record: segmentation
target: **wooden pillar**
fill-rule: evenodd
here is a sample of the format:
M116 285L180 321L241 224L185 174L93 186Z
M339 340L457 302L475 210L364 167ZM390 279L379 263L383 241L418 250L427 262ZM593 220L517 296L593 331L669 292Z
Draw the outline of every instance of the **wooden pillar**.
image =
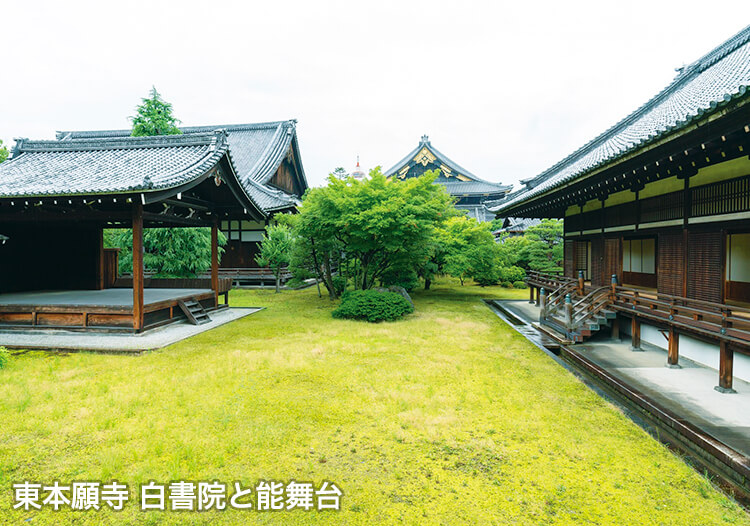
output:
M640 323L636 316L634 315L631 322L631 351L642 351L641 346Z
M720 348L719 371L719 385L714 389L722 393L736 393L732 386L733 384L733 351L729 346L726 341L720 341Z
M143 244L143 206L139 199L133 202L132 213L132 222L133 244L132 256L133 264L133 326L134 330L139 331L143 329L144 323L144 289Z
M543 322L546 318L545 310L546 308L546 290L542 287L539 291L538 295L538 299L540 307L540 322Z
M211 287L214 292L214 303L215 307L219 307L219 287L218 270L219 266L218 255L218 219L214 218L211 230Z
M621 339L620 338L619 321L619 316L612 320L611 325L611 338L617 340Z
M583 271L579 270L578 272L578 276L577 291L579 296L583 296L584 294L584 290L585 284L584 275Z
M104 279L105 273L105 258L104 249L103 232L103 228L98 228L98 239L97 274L97 289L102 291L105 287Z
M669 330L668 339L668 349L667 366L671 368L680 368L679 363L679 335L673 326L670 326Z
M532 285L529 286L530 295L529 299L529 303L532 304L534 303L534 286Z

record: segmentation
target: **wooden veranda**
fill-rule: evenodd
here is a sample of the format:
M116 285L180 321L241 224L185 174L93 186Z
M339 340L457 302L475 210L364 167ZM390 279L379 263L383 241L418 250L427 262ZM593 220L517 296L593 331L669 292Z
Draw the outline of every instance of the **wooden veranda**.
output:
M631 350L638 350L641 346L641 324L645 323L659 328L666 339L668 348L667 365L675 366L679 364L681 334L719 345L719 380L717 389L728 392L732 391L734 352L750 355L750 308L664 294L651 290L618 284L617 276L613 275L609 286L596 287L585 281L582 271L577 279L549 274L530 272L526 280L530 291L530 302L540 306L540 323L560 333L573 342L578 344L607 326L613 338L620 338L620 315L630 322Z

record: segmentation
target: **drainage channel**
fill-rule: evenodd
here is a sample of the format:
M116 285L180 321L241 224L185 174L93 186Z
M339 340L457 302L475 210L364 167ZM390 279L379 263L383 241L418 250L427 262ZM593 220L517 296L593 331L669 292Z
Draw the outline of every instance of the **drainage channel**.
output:
M617 407L633 421L653 437L666 445L684 459L690 466L703 475L709 474L712 481L746 508L750 507L750 459L717 440L689 422L659 405L645 395L609 373L574 350L571 346L563 345L548 337L503 305L503 301L483 300L495 314L567 370L571 372L590 388Z

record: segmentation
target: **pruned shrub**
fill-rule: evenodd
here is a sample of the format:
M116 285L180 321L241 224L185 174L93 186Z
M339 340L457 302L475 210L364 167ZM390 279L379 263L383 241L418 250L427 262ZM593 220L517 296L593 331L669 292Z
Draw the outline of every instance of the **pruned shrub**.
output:
M11 356L9 350L4 347L0 347L0 369L4 369L9 362Z
M414 308L404 297L397 293L391 292L382 292L374 290L356 290L347 292L343 295L340 307L332 312L334 318L358 319L370 322L393 321L413 312Z
M527 288L527 284L523 281L517 281L513 282L513 287L517 289L525 289Z
M504 288L513 288L513 284L512 283L508 281L503 281L505 282L501 282L501 286Z
M514 283L518 281L522 281L526 276L525 270L517 266L510 266L508 267L501 267L499 270L499 276L500 281L505 282L509 282Z

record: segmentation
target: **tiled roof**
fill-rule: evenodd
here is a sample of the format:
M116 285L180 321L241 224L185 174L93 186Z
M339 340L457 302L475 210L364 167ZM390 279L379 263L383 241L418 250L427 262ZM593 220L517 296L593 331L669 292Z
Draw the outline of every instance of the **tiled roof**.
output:
M445 185L447 192L452 195L473 194L496 194L506 192L509 187L493 183L482 181L470 181L448 180L441 178L435 182Z
M455 195L474 193L490 193L507 192L512 187L496 183L490 182L480 178L459 165L443 154L433 146L429 140L428 136L422 136L418 146L400 161L384 173L385 177L390 177L394 175L405 166L414 164L413 161L419 152L425 147L436 157L434 164L438 166L442 164L446 166L456 173L472 180L470 181L461 181L459 178L445 177L443 173L435 182L446 185L448 192Z
M527 188L505 201L493 211L501 212L591 172L686 126L693 121L701 118L733 100L750 94L750 25L730 39L695 62L681 69L676 78L663 90L636 111L590 142L536 177L523 181Z
M299 197L266 185L273 176L292 147L298 155L299 151L296 134L296 122L292 120L261 123L188 127L179 127L184 135L202 134L220 129L226 132L230 151L237 173L247 192L265 213L293 207L299 204ZM131 130L121 130L87 131L62 131L57 133L57 139L63 142L68 140L82 138L108 138L130 136ZM303 192L307 187L307 182L300 163Z
M12 159L0 164L0 197L26 197L52 195L84 195L112 193L146 192L180 186L204 175L227 153L228 145L224 131L186 135L83 139L60 141L32 141L20 138L17 142Z

